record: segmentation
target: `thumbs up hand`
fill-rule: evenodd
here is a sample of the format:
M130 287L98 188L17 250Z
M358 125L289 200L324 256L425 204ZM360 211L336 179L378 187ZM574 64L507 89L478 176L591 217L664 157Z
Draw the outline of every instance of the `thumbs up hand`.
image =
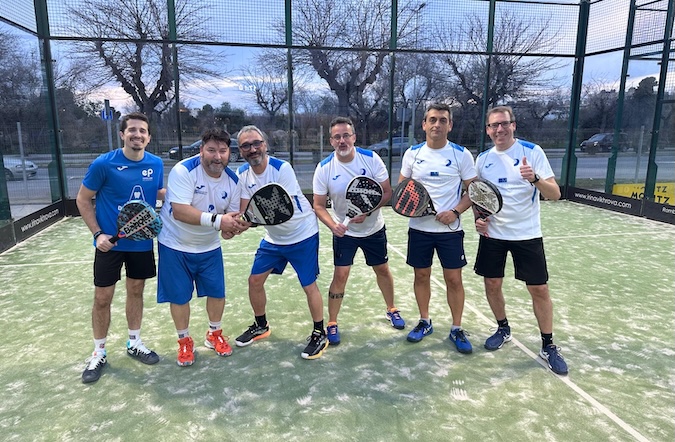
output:
M523 157L521 162L520 171L521 177L531 183L536 179L535 174L535 173L531 167L528 163L526 157Z

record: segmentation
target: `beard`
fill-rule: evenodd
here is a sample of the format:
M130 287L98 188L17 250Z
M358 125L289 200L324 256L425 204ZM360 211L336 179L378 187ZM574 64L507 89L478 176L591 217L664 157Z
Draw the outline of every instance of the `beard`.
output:
M220 175L223 171L225 167L221 162L207 161L203 161L203 164L205 168L209 175L214 176L220 176Z

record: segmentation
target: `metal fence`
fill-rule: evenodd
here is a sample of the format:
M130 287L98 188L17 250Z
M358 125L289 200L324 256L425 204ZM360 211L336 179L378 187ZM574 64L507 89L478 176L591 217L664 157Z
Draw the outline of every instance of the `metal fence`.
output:
M400 161L395 143L410 144L424 139L421 123L426 105L440 100L452 105L454 126L449 138L477 153L488 146L483 117L489 107L502 104L513 106L517 117L517 137L538 143L546 150L566 198L672 223L675 176L674 68L671 62L674 0L529 1L463 0L450 3L437 0L227 0L20 0L0 3L0 148L6 171L0 186L0 220L9 244L75 210L73 200L90 161L101 153L118 147L117 120L124 113L140 109L151 118L152 141L147 150L164 157L167 170L176 162L169 150L193 143L205 127L220 126L235 134L243 125L256 124L267 132L274 154L292 162L304 189L310 193L314 164L332 150L327 138L329 121L337 115L352 117L359 145L382 152L395 182Z

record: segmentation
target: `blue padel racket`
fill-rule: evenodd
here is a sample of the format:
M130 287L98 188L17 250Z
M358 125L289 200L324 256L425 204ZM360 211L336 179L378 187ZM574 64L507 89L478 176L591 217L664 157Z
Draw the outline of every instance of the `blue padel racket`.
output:
M162 223L161 219L154 209L146 202L141 200L132 200L124 204L117 218L117 225L118 231L116 235L108 240L112 243L116 243L119 239L128 239L136 241L151 239L157 236L162 227Z

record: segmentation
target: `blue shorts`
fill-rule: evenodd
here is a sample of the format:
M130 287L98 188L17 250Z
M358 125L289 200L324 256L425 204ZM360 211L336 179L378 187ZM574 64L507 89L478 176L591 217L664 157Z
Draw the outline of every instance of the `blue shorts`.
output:
M253 275L265 273L270 270L275 274L282 274L287 264L290 263L295 270L302 287L308 286L315 282L319 273L318 250L319 252L319 235L318 233L298 243L289 245L276 245L268 242L263 239L255 255L251 273Z
M376 266L388 262L387 246L386 227L383 227L381 230L367 237L355 237L346 235L342 237L333 236L333 254L335 266L349 266L353 265L355 255L358 248L362 248L367 266Z
M446 269L455 269L464 267L467 263L463 247L464 231L437 233L430 233L412 229L408 229L408 243L407 264L415 268L428 268L432 266L434 251L436 252L443 268Z
M548 273L542 238L518 241L511 241L488 238L480 235L478 250L474 270L479 276L490 278L503 278L506 263L507 253L511 252L515 271L515 278L524 282L528 285L542 285L548 282Z
M208 296L214 298L225 298L224 266L221 248L202 253L190 253L178 251L159 243L158 248L159 255L157 300L159 303L168 302L180 305L190 302L195 285L198 297Z

